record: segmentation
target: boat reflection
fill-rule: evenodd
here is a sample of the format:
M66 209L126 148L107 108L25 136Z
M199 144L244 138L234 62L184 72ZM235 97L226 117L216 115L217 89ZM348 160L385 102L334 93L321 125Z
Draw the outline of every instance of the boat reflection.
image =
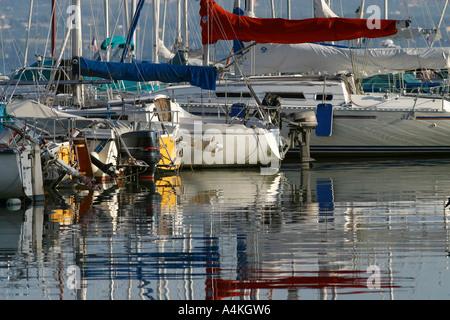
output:
M44 207L39 205L35 206L22 206L20 205L12 208L4 207L0 207L0 252L2 256L7 255L13 255L17 253L24 254L39 252L42 250L43 240L44 216Z
M438 166L427 162L406 162L402 164L388 163L370 165L353 163L318 164L312 170L299 170L297 166L285 166L279 173L269 176L260 175L258 171L199 170L194 172L184 171L177 175L142 184L109 185L101 192L65 190L49 191L45 207L33 209L33 213L1 211L1 257L3 261L33 250L37 254L47 254L44 266L58 271L45 273L53 276L59 299L169 299L173 300L268 299L333 299L349 297L383 299L393 299L414 287L414 277L403 268L409 252L423 260L431 255L437 259L448 257L448 216L444 205L448 197L442 171L450 162ZM68 290L66 269L73 264L79 268L81 282L76 290ZM372 265L379 268L374 287L372 273L368 270ZM417 242L425 236L426 242Z

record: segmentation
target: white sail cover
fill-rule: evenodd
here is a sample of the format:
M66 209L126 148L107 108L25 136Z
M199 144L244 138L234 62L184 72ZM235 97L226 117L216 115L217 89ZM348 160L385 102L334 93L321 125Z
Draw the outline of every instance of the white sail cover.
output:
M367 49L351 49L346 47L309 43L302 44L256 44L254 56L244 57L242 72L246 75L277 73L289 73L318 72L332 74L346 72L356 72L355 67L362 76L371 76L376 74L421 68L442 69L450 67L450 48L399 48L395 47Z
M408 39L436 33L436 29L428 29L408 27L409 28L398 29L397 34L390 36L387 40L383 41L382 48L367 49L367 48L354 49L328 44L305 43L299 44L277 44L269 43L256 45L251 57L244 56L241 70L244 75L254 75L274 73L300 73L309 72L331 74L350 72L363 76L370 76L378 74L421 68L442 69L450 67L450 48L403 48L394 45L391 39ZM338 17L324 0L314 0L314 17L325 17L329 18Z

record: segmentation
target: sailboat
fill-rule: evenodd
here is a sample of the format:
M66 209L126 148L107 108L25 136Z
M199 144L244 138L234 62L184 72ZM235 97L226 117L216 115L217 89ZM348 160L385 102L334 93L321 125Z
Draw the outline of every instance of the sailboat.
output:
M110 101L108 110L64 108L60 110L75 116L89 117L90 111L97 116L101 113L127 118L134 132L145 132L152 129L169 138L170 148L166 148L167 142L160 149L164 155L160 161L164 162L164 158L169 159L169 166L200 167L244 167L255 166L277 171L284 154L285 143L280 134L279 128L267 122L255 117L243 119L232 119L204 117L194 115L181 108L178 103L166 95L149 95L115 101ZM152 149L156 146L147 146ZM163 163L160 168L164 168Z
M5 105L11 115L18 119L28 120L34 118L41 133L71 143L70 147L77 156L76 164L84 174L93 177L99 181L107 181L118 178L129 178L139 176L149 179L153 179L157 166L165 170L176 170L179 166L174 151L173 137L167 134L161 134L153 128L146 130L147 138L142 138L127 121L111 119L111 114L106 110L107 117L103 120L96 109L95 119L90 119L62 112L58 110L64 104L76 105L80 111L84 104L86 95L83 89L85 84L105 84L104 80L90 79L84 79L77 73L73 73L71 79L60 80L58 73L64 73L63 62L72 65L72 61L62 61L62 56L71 31L68 26L59 56L48 61L44 59L44 63L35 65L30 68L25 67L19 70L13 82L9 82L4 91L4 97ZM18 84L29 76L34 80L36 75L41 75L46 72L45 81L46 89L37 96L37 100L19 99L13 99ZM80 31L81 23L77 20L77 27L73 37L72 56L77 57L81 56ZM69 94L58 95L57 89L54 94L50 89L52 84L57 88L60 84L71 86ZM105 46L111 45L124 46L123 41L113 42L118 39L107 39ZM80 9L80 1L73 1L74 7ZM75 16L79 19L80 12L76 12ZM33 83L35 85L43 84L41 82ZM136 155L144 156L140 160ZM54 176L58 178L59 174L55 172ZM129 46L129 38L125 45ZM9 86L13 90L7 90Z
M279 164L283 157L281 150L283 145L278 128L272 125L269 121L254 118L243 121L216 121L212 119L192 115L180 108L178 104L167 96L147 96L141 95L134 99L123 99L119 101L108 101L108 107L83 109L67 108L59 110L83 117L103 112L110 115L117 112L117 116L125 118L137 129L153 125L164 132L172 135L177 144L175 148L183 151L182 164L188 166L265 166L278 169ZM140 1L137 7L120 62L96 61L78 57L74 58L74 72L80 77L94 77L116 81L120 80L135 81L159 81L165 83L188 82L192 85L205 90L215 90L217 71L215 67L203 66L172 65L161 63L139 62L126 62L126 50L132 37L132 33L135 26L144 1ZM159 117L157 122L151 117L155 110ZM163 118L161 113L168 113L168 118Z
M52 186L60 182L63 178L68 177L73 181L94 190L100 189L95 180L85 175L76 168L73 162L80 159L81 153L76 154L68 150L70 144L66 141L54 141L47 140L34 130L38 127L31 121L23 122L24 118L20 119L8 115L0 120L0 160L2 164L2 186L0 190L0 199L10 199L19 203L40 202L44 200L44 185Z
M429 98L386 93L372 94L361 94L356 88L353 74L346 74L310 76L301 75L257 76L218 80L215 91L198 90L190 86L174 86L163 89L157 92L176 96L179 103L186 109L194 113L217 115L218 109L201 107L200 102L204 100L222 104L222 109L239 104L251 109L256 107L248 84L261 101L279 108L286 122L293 118L297 112L315 111L318 123L315 133L311 137L311 152L314 156L369 154L387 154L391 155L410 154L450 153L450 146L447 138L450 133L450 103L445 99ZM317 46L325 49L320 52L333 51L334 47L314 44L317 42L350 39L388 37L409 26L409 22L392 20L380 20L380 28L374 29L367 28L367 20L333 17L296 20L261 18L234 15L224 10L214 0L202 0L200 9L203 45L207 45L220 40L231 40L236 39L256 43L262 48L274 44L302 45L311 48L311 53ZM315 64L332 62L333 55L323 55ZM449 62L442 53L438 58L440 66L448 66ZM284 58L279 57L274 62L284 62ZM281 134L286 134L288 129L285 125ZM333 27L333 32L327 32L329 27Z

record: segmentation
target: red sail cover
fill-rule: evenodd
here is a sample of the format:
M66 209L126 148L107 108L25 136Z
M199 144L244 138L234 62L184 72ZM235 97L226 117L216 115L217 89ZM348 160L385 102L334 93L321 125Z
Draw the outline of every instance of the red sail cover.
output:
M364 37L369 38L376 38L389 36L397 33L396 24L396 20L375 20L343 18L315 18L299 20L291 20L279 18L254 18L236 15L226 11L213 0L201 0L201 6L200 10L202 33L202 45L211 44L215 43L219 40L230 40L237 39L245 42L254 41L260 43L277 43L281 44L308 43L327 41L335 41L356 39Z

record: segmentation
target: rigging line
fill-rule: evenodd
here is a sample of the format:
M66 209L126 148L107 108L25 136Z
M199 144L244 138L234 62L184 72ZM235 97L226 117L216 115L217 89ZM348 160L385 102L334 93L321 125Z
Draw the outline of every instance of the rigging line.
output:
M432 18L432 16L429 8L425 1L423 1L424 3L425 4L421 7L423 7L425 11L426 9L427 16L433 28L436 28L436 26Z
M442 23L444 27L445 32L446 32L448 38L449 34L450 28L447 27L447 25L443 19Z
M3 73L5 76L6 72L6 69L5 56L3 40L3 27L2 29L0 24L0 44L2 56L3 66Z
M369 63L370 59L370 53L372 48L373 50L374 40L375 39L366 39L366 47L364 61L363 66L363 70L367 70L367 67Z
M47 49L49 44L49 40L51 35L52 25L52 21L54 16L53 11L55 11L55 8L53 8L53 10L51 12L51 17L49 23L48 31L43 53L44 58L45 60ZM50 55L51 57L51 54Z
M434 39L430 42L428 43L429 47L431 47L433 46L437 35L439 34L440 30L437 29L441 26L436 26L433 20L433 18L428 6L425 1L422 2L424 3L422 7L424 11L425 9L426 11L429 22L432 26L433 29L436 30L434 35ZM425 15L424 13L424 17L425 19Z
M145 38L145 32L140 32L139 35L141 36L140 47L138 47L139 51L139 56L138 54L136 55L140 57L141 60L143 60L144 51ZM145 31L146 29L147 31L147 25L149 13L151 6L147 6L147 9L145 14L144 25L142 29Z
M231 58L233 58L237 55L240 54L244 55L249 52L248 50L252 47L258 44L257 42L252 42L252 43L236 52L234 52L222 59L216 62L216 63L220 63L226 61ZM233 59L235 60L235 62L232 63L235 63L236 61L238 59Z
M110 35L111 39L114 36L118 28L120 17L124 8L123 1L120 1L119 6L118 12L116 17L114 26ZM118 95L122 95L121 89L119 83L115 81L113 81L112 84L113 88L120 94ZM107 47L107 51L111 49L109 48L112 42L111 40L110 43ZM109 87L107 87L107 90L109 96ZM109 69L108 69L108 73L111 74L109 71ZM106 65L107 69L109 67Z
M353 40L349 40L349 49L352 69L355 76L355 83L358 84L357 90L361 90L361 85L360 80L364 77L364 73L367 69L368 64L370 59L370 51L369 47L373 47L373 39L369 39L365 38L363 42L364 47L359 43L361 43L360 39ZM361 50L364 50L362 56L360 56ZM350 45L353 41L356 45Z
M11 28L7 28L10 38L12 41L11 43L13 48L14 48L16 55L20 62L20 54L23 52L19 49L20 47L17 42L17 39L12 35ZM0 17L4 22L7 27L8 24L4 17ZM18 63L21 64L21 62Z
M412 21L416 21L417 23L417 19L414 15L409 9L409 7L406 2L407 1L403 0L401 2L404 8L404 10L402 16L403 18L408 19ZM414 37L412 37L412 29L410 29L411 38L410 38L414 45L417 50L417 43ZM409 43L409 39L406 39L406 42ZM405 15L405 11L406 13L406 18Z
M190 38L190 48L199 47L201 47L201 36L200 27L197 18L198 15L196 6L191 5L189 6L188 7L188 16L189 32L192 36Z
M224 25L221 23L217 23L219 27L219 29L221 32L221 33L225 34L224 29ZM238 39L238 35L236 31L235 31L233 27L234 38ZM232 48L232 44L231 46L230 42L225 42L227 45L229 50L230 49ZM228 20L228 21L231 27L231 21Z
M108 35L112 38L116 32L117 29L119 24L119 20L123 9L123 2L121 1L119 5L118 13L116 19L115 18L115 23L112 31L110 35ZM110 46L107 46L108 51L109 50L108 47Z
M25 49L23 66L24 68L27 66L28 62L29 41L29 35L30 37L32 19L34 3L34 0L31 0L30 3L29 15L28 20L26 38Z
M407 18L410 19L411 19L411 13L407 4L405 0L402 0L402 5L403 5L405 10L403 11L407 13ZM412 29L408 30L410 31L411 39L414 46L415 52L417 53L420 51L418 51L419 49L417 45L417 41L415 39L412 35ZM418 54L416 54L416 58L418 63L418 65L421 69L422 65L422 64ZM403 16L404 18L404 15Z
M257 95L249 81L248 77L244 75L243 71L241 67L237 62L236 65L241 75L242 74L243 75L243 79L251 95L254 99L257 105L257 111L260 115L261 117L264 121L268 121L268 116L265 110L262 109L262 103Z
M137 24L139 20L142 8L145 2L145 0L139 0L134 11L130 27L130 29L127 35L127 40L124 48L122 54L120 61L123 62L127 55L130 48L130 43L132 39L132 37L135 33L135 29L137 28Z

